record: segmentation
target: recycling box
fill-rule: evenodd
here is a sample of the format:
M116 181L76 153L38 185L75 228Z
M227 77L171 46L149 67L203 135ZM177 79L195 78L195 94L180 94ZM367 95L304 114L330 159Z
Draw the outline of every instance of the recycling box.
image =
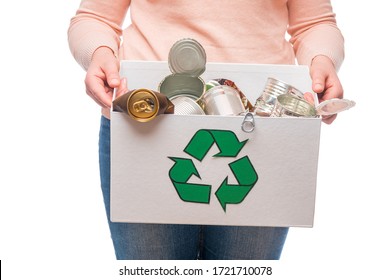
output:
M309 227L313 226L321 118L283 118L254 116L254 128L252 132L245 132L242 127L245 116L177 115L160 115L148 122L137 122L124 113L111 112L111 221L116 222L256 226L284 226ZM206 81L219 78L231 79L253 104L262 91L268 77L272 77L292 85L303 92L311 91L311 82L308 67L291 65L232 64L222 63L208 63L201 77ZM122 61L120 73L122 77L126 77L129 89L146 88L156 90L159 84L170 72L167 62Z

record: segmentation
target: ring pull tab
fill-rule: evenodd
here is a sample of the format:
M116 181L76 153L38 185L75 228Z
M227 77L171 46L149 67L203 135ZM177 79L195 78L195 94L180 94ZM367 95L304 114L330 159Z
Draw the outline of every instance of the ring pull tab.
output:
M253 131L255 128L255 122L254 117L252 113L248 112L249 113L246 113L243 121L241 125L242 130L247 133L253 132Z

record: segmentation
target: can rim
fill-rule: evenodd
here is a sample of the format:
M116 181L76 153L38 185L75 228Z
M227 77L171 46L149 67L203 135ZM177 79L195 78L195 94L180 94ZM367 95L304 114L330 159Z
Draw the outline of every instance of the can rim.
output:
M277 102L274 107L279 106L284 110L284 111L289 112L297 116L308 117L313 117L317 116L317 112L315 107L304 99L290 93L286 93L286 94L279 95L277 98Z
M206 87L204 80L199 76L192 76L186 75L182 73L174 73L167 76L161 81L160 82L158 86L158 91L167 96L169 99L175 96L187 95L192 96L196 99L197 99L201 98L205 91ZM199 88L200 91L194 93L195 91L190 92L186 92L183 88L183 92L177 92L176 88L175 91L166 91L164 87L166 82L167 83L172 81L169 80L176 79L181 79L179 78L190 79L198 82ZM185 92L187 93L182 93Z

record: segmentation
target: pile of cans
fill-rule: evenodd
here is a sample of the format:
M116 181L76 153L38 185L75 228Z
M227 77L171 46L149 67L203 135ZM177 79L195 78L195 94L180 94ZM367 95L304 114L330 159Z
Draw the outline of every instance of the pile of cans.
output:
M232 81L225 79L215 79L205 83L201 76L205 70L206 64L206 54L201 44L192 39L183 39L176 42L170 50L168 58L169 67L172 73L163 79L159 85L158 91L166 96L174 105L174 114L181 115L238 115L253 108L253 107L244 95Z
M171 74L167 76L159 83L157 91L148 89L138 89L130 91L114 100L113 105L114 110L125 112L136 120L142 122L150 121L160 114L195 115L219 115L228 116L253 114L264 117L316 117L323 115L334 114L352 107L356 103L343 99L333 99L323 103L316 107L306 99L304 94L296 88L284 82L272 77L268 78L263 90L253 106L232 80L221 78L215 79L205 82L200 76L204 73L206 66L206 53L200 43L193 39L183 39L178 41L171 47L168 58L168 62Z

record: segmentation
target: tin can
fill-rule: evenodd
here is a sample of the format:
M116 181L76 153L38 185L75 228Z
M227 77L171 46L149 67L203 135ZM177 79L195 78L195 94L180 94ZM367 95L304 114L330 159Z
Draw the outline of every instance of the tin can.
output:
M262 93L256 101L255 104L254 113L261 116L270 116L272 112L276 102L277 97L283 94L290 93L298 97L303 99L303 93L294 87L284 82L274 78L269 77L264 88Z
M205 115L205 113L201 106L196 102L196 100L190 97L186 96L176 96L170 99L170 100L174 105L174 114L177 115Z
M221 85L213 87L206 91L201 100L204 107L205 113L208 115L238 115L245 112L245 108L242 102L238 91L231 87L226 85Z
M168 57L168 64L172 74L164 78L159 84L158 91L166 95L170 98L180 95L191 96L198 100L205 91L206 87L204 81L199 76L205 71L206 59L206 55L205 51L200 43L193 39L186 38L178 41L171 47Z
M240 97L245 109L248 111L253 111L253 106L249 100L245 95L237 86L234 82L228 79L220 78L216 79L214 79L206 83L206 90L208 90L212 87L219 85L226 85L231 87L238 91Z
M203 80L199 77L190 76L186 74L171 74L163 79L158 87L158 91L164 94L170 99L174 97L179 95L192 97L198 99L201 97L205 90L205 84Z
M346 99L340 99L336 98L327 100L322 102L317 106L313 105L304 99L291 93L283 94L278 96L271 116L276 117L316 117L336 114L354 107L356 103L354 101Z
M158 92L148 89L140 88L142 89L138 89L132 90L121 96L117 98L113 101L113 108L115 111L124 112L137 121L142 122L147 122L153 119L158 115L163 114L170 114L174 113L174 106L172 102L164 95Z
M316 108L305 100L295 95L290 93L285 93L287 94L282 94L278 96L275 105L271 114L272 117L316 117L317 115Z

